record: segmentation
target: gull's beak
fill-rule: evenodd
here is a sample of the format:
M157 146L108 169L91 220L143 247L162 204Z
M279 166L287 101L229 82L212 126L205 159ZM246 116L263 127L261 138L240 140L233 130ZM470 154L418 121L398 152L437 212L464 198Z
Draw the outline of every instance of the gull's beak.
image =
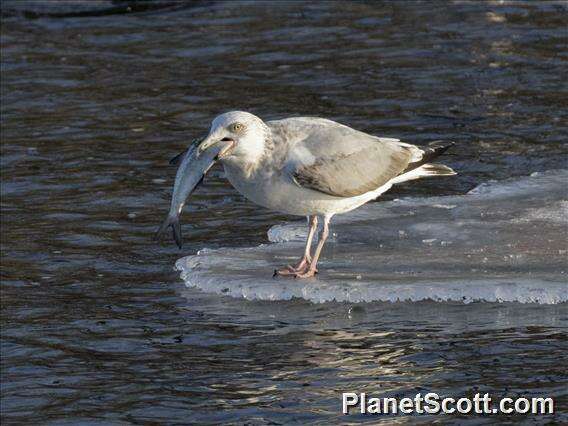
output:
M220 140L209 136L208 135L198 147L197 158L203 152L215 145L219 145L222 147L216 159L220 159L224 156L230 152L235 145L235 141L229 138L224 138Z
M206 150L219 141L215 139L210 136L207 136L199 145L197 154L199 155Z

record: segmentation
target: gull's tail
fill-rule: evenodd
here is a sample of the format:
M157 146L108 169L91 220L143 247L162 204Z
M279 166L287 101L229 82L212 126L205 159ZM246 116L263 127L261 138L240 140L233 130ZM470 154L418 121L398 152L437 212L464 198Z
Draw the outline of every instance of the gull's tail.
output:
M454 170L447 166L440 164L433 164L429 162L437 158L455 144L454 142L440 141L431 142L426 149L421 149L422 153L421 158L414 162L411 162L405 170L398 176L391 181L394 184L429 176L450 176L458 174Z

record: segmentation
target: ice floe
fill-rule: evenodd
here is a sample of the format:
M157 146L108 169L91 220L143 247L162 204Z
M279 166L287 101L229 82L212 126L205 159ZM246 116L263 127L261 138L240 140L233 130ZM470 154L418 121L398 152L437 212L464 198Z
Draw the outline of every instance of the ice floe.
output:
M211 292L250 299L279 300L301 298L316 302L339 301L361 302L384 301L486 301L554 304L568 301L567 271L568 267L568 170L534 173L528 177L482 184L464 196L413 198L368 204L353 212L335 217L332 223L333 240L327 243L320 265L321 272L316 278L304 280L271 277L275 267L294 262L301 253L306 231L306 220L272 227L267 234L271 243L249 248L227 248L204 250L178 260L175 265L187 285Z

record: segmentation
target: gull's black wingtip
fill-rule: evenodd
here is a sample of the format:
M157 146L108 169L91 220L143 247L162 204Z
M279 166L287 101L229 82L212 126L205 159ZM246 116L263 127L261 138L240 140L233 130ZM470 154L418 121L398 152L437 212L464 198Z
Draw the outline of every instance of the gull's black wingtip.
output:
M440 155L450 148L456 145L456 143L452 141L444 140L438 140L428 143L428 150L431 150L431 153L438 155Z
M430 162L440 156L450 148L457 144L452 141L442 140L438 140L429 143L423 150L422 158L418 161L410 163L407 167L401 174L409 172Z

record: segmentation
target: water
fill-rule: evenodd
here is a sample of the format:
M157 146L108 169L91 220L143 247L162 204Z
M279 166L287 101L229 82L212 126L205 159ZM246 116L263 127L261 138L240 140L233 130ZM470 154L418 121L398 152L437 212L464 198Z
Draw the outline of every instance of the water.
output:
M125 3L2 3L1 160L2 182L2 421L8 423L237 423L268 424L346 421L392 421L396 419L347 417L340 415L340 391L349 390L408 396L424 390L457 397L479 390L498 396L554 396L559 414L533 421L566 421L566 304L473 303L420 301L404 303L313 303L300 299L276 302L243 300L186 287L173 267L177 259L203 248L254 247L266 242L269 227L296 219L255 207L232 189L217 167L194 196L183 214L185 246L181 252L172 244L158 245L150 238L166 212L175 169L166 162L207 129L212 117L225 110L244 109L269 119L292 115L321 115L369 132L420 144L440 138L458 142L444 161L460 173L457 177L407 183L389 192L385 199L460 196L490 180L520 182L532 173L566 168L565 33L568 14L564 3L483 2L421 3L196 3L121 12ZM451 417L450 422L491 423L494 419ZM439 416L396 420L413 423L448 420ZM331 249L324 253L324 262L342 258ZM544 271L559 276L558 262ZM513 423L520 417L503 417L498 420ZM384 248L396 249L399 237Z

